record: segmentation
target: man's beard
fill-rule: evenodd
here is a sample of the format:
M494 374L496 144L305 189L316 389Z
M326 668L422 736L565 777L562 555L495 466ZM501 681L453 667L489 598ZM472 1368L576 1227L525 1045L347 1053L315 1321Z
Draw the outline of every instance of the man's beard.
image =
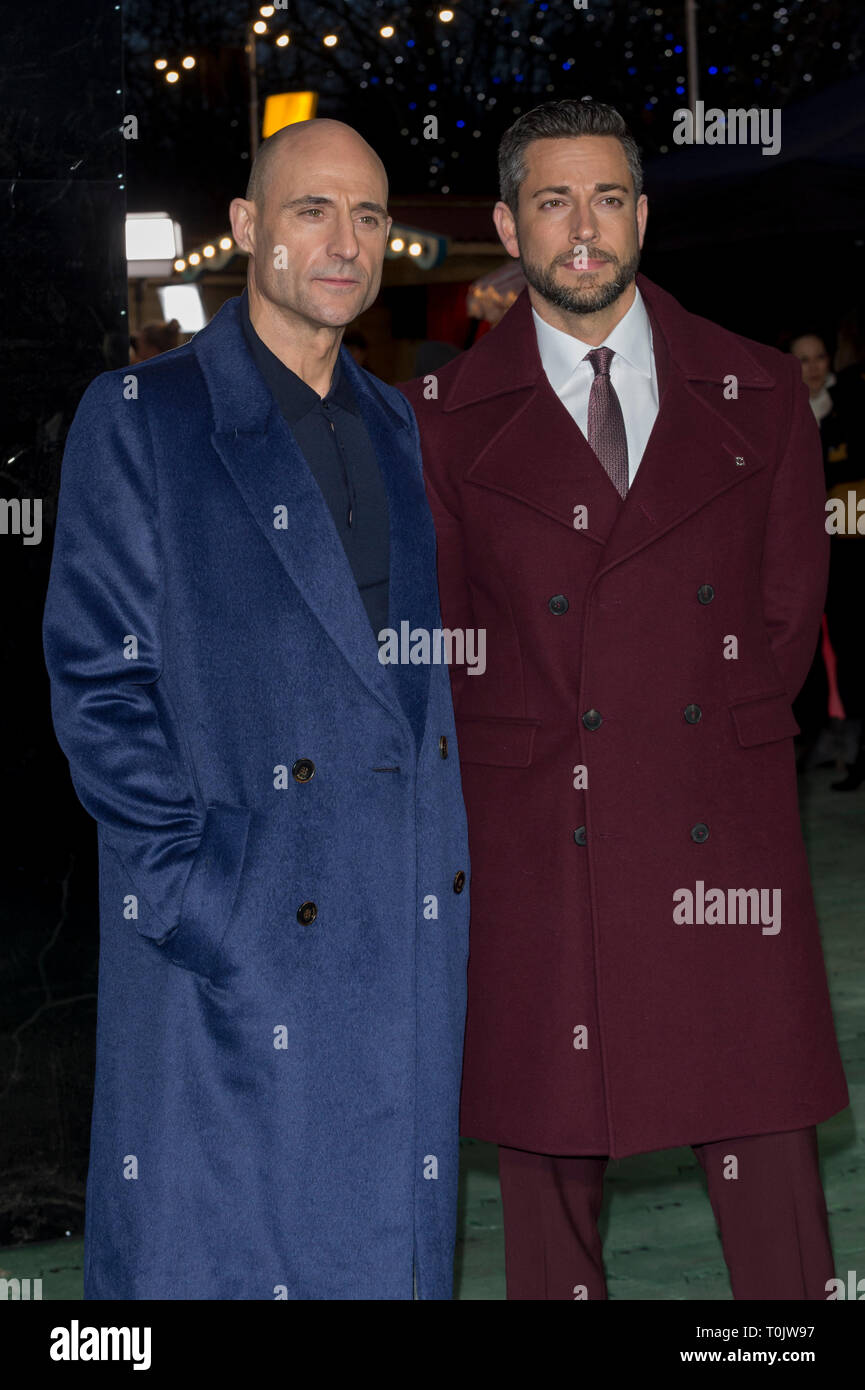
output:
M622 262L608 254L593 253L594 258L609 260L615 266L615 274L611 281L583 289L560 284L554 277L554 268L546 268L529 262L520 251L520 264L527 283L555 307L576 315L588 315L604 309L615 302L634 280L640 260L640 252L638 247L629 261Z

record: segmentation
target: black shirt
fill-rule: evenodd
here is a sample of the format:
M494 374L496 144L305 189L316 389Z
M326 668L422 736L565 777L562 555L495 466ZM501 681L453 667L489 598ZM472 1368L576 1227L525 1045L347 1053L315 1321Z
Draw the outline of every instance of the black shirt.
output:
M249 349L324 497L345 550L375 636L387 626L389 594L389 512L387 494L379 465L352 387L337 358L330 389L323 398L277 358L256 333L249 318L248 295L245 289L240 299L240 319Z

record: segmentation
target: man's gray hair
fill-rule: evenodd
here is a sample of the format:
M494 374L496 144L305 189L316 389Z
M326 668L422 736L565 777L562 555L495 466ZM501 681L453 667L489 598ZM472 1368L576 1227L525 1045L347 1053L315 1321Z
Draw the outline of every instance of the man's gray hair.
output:
M639 148L619 112L613 107L603 103L566 99L542 104L523 114L505 133L499 146L498 159L501 200L517 215L519 189L526 175L524 156L527 146L537 139L566 138L587 135L613 136L621 141L634 185L635 200L642 193L643 177Z

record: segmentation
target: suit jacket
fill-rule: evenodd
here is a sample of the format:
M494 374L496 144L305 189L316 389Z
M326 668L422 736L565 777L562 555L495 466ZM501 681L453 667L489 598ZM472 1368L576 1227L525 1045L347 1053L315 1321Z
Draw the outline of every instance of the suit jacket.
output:
M420 1298L450 1298L458 1168L457 1110L465 1000L468 910L466 833L447 675L443 666L385 666L325 500L248 352L232 299L188 345L131 369L103 374L86 391L67 442L44 630L55 726L81 800L99 825L100 949L96 1082L87 1191L85 1297L99 1299L412 1299L414 1269ZM440 626L432 520L424 497L416 424L401 395L358 368L344 349L340 360L359 401L387 486L391 528L390 625Z
M436 523L441 604L447 626L486 629L486 672L454 671L455 707L473 867L471 946L461 1125L464 1134L545 1153L613 1155L801 1127L825 1119L847 1104L798 813L791 705L813 656L825 590L828 558L819 438L796 361L690 314L642 275L637 280L650 314L660 393L659 413L633 485L623 502L542 370L526 291L490 335L436 375L403 388L419 416L427 489ZM776 890L782 913L777 931L770 918Z

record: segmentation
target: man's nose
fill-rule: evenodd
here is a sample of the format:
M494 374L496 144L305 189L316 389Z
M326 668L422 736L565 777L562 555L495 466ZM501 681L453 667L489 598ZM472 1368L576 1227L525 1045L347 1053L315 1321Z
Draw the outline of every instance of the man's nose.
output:
M353 260L359 253L359 244L353 219L349 214L339 218L328 246L328 253L333 257L345 260Z
M593 242L597 236L597 224L589 207L576 207L570 220L570 240L581 242Z

